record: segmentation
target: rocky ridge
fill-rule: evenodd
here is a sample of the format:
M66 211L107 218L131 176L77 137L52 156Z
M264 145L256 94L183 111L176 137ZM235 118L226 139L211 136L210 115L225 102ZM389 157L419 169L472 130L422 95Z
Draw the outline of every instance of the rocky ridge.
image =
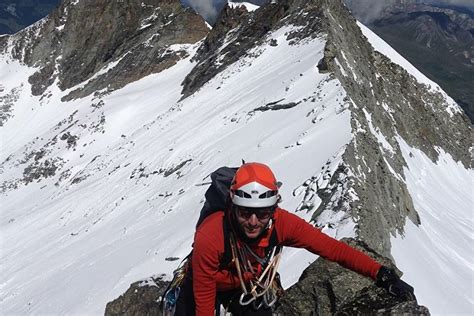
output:
M120 1L96 1L86 0L80 1L66 0L46 18L13 36L0 37L0 50L5 51L9 46L11 56L30 66L37 67L38 71L29 78L33 95L43 95L56 79L61 90L71 89L65 100L83 97L92 93L113 91L150 74L159 72L173 65L188 54L183 44L194 44L206 36L208 28L204 20L191 9L183 7L178 0L159 1L155 0L140 1L134 0Z
M417 68L442 87L463 109L470 118L472 124L474 120L474 94L472 90L474 74L474 15L472 11L465 7L436 3L416 3L416 1L405 1L386 4L384 9L377 15L370 14L370 10L365 10L355 1L346 0L354 15L401 54Z
M352 114L352 126L355 137L344 153L344 161L348 164L351 186L358 198L352 200L349 204L350 211L357 222L357 232L359 237L383 255L390 256L390 234L402 233L406 217L416 224L421 223L404 182L403 168L407 166L400 149L399 141L403 140L413 147L420 149L435 162L437 160L439 147L443 148L467 168L472 167L469 150L472 137L472 128L466 115L447 101L441 91L437 91L420 83L403 69L373 49L362 34L354 19L340 1L327 1L325 5L325 12L329 25L325 55L329 68L342 83L350 99L349 103ZM351 191L347 190L346 196L351 196Z
M278 45L270 40L267 35L273 30L277 29L286 24L290 24L301 27L301 31L288 34L288 38L295 43L308 36L314 38L321 32L321 6L317 3L313 3L310 10L298 12L301 4L297 1L273 1L252 12L248 12L243 5L233 8L227 5L223 9L215 25L200 47L197 54L194 58L198 63L183 82L183 99L196 91L209 80L231 64L240 60L244 57L255 57L259 55L258 47L264 44Z

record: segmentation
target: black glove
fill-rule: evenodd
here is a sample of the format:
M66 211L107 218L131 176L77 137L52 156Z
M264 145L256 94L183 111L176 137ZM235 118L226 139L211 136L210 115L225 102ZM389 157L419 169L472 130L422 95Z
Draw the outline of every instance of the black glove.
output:
M393 269L387 268L389 267L382 266L379 271L376 278L376 285L381 287L385 289L389 293L405 301L409 301L416 300L414 293L414 288L405 282L400 279Z

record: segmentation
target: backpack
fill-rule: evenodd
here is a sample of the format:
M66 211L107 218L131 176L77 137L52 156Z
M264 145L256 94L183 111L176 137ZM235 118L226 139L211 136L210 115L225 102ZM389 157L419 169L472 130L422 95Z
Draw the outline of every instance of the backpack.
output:
M228 205L229 201L229 194L231 183L238 168L226 167L221 167L216 170L210 174L211 182L209 187L205 194L206 199L203 208L201 209L200 216L196 225L196 229L203 222L205 218L214 213L221 210L225 210Z

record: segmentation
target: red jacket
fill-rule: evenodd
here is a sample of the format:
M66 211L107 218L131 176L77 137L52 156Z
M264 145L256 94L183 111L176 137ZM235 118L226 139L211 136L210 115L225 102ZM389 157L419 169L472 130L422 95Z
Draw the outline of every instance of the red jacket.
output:
M193 286L197 315L214 315L216 291L223 291L240 287L240 281L232 268L219 270L219 264L224 252L223 217L223 212L218 212L211 215L200 225L195 233L192 258ZM278 208L274 216L274 228L280 245L306 249L311 252L329 260L337 262L343 266L375 280L378 271L381 265L368 256L344 243L330 237L301 218L282 209ZM267 236L263 236L259 243L253 249L260 253L268 246L269 239L268 231Z

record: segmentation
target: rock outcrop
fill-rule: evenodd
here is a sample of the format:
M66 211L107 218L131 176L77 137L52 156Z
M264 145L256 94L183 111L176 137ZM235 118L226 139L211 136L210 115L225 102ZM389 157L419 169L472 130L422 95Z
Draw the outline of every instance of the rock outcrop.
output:
M105 316L134 315L162 315L162 312L159 301L160 297L164 292L169 283L169 282L163 280L163 276L157 276L144 280L133 283L125 293L115 300L107 304L105 311Z
M372 280L344 268L335 263L319 258L305 270L297 283L285 291L285 295L280 301L276 312L280 315L394 315L402 314L415 315L430 315L426 307L418 305L416 301L403 301L389 294L383 289L376 286ZM360 250L387 266L394 268L393 264L390 260L379 255L362 242L347 238L346 243Z

